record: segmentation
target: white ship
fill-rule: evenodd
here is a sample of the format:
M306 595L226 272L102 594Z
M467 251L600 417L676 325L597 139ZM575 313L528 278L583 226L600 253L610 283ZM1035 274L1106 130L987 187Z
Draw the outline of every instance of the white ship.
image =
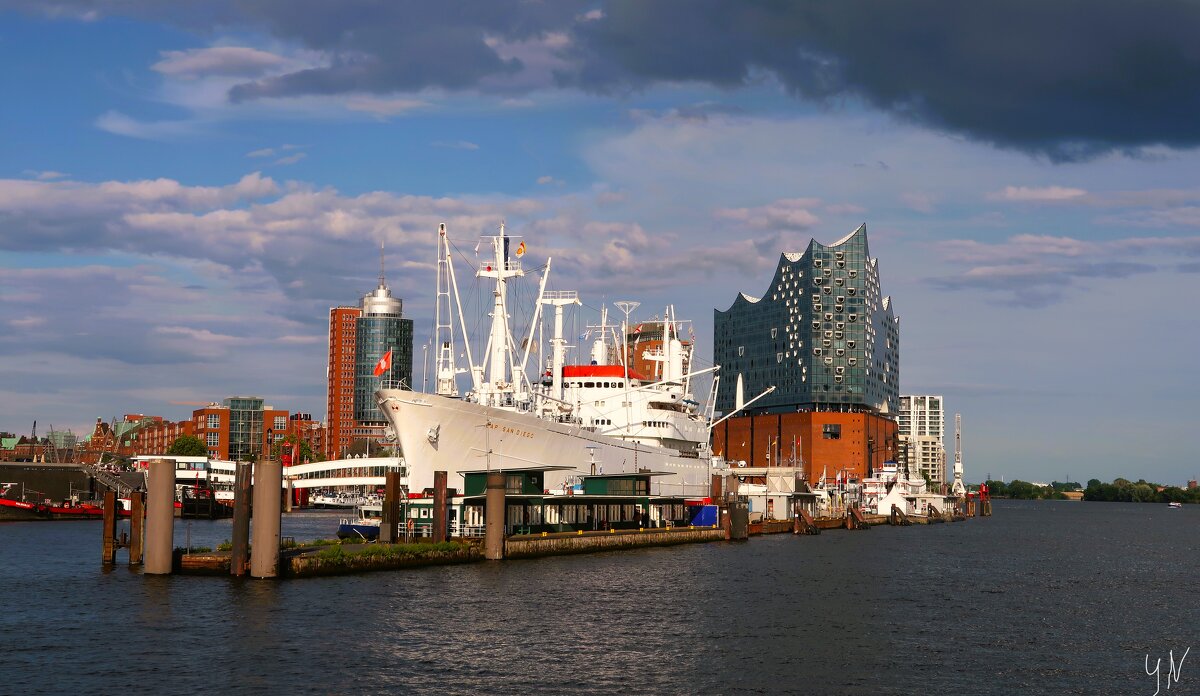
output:
M580 303L574 291L546 291L550 260L545 265L528 337L514 337L510 329L507 284L522 275L523 242L509 255L510 240L503 228L490 241L489 260L481 263L476 276L494 280L491 329L480 365L475 363L468 344L465 353L472 387L460 398L455 376L465 371L456 368L451 300L457 308L460 336L467 334L444 225L440 226L435 340L435 393L420 393L384 385L375 395L387 415L409 469L410 490L416 493L433 486L433 471L447 470L451 487L461 487L460 471L561 467L544 472L547 491L564 492L583 475L653 472L651 494L699 498L709 494L715 464L709 446L710 421L690 394L692 378L715 368L689 373L691 347L679 338L679 324L668 309L661 320L662 338L640 356L656 367L654 376L638 375L627 364L629 314L639 303L615 303L626 314L618 334L603 313L587 364L566 364L567 343L563 335L563 307ZM543 305L554 307L554 327L547 360L535 382L527 379L526 369Z

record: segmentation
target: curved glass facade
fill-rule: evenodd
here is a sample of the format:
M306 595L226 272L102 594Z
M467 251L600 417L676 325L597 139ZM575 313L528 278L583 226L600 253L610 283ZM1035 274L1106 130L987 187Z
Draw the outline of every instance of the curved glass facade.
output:
M734 409L739 375L743 382L746 402L774 384L776 391L753 404L749 413L766 413L805 410L862 410L896 413L899 407L899 369L898 323L889 299L881 294L877 262L869 257L865 224L837 243L827 246L812 240L804 253L783 253L771 284L761 299L740 294L727 311L714 311L714 362L721 366L716 408L726 413Z
M374 394L383 382L402 382L412 388L413 321L402 317L402 302L394 298L382 282L378 289L363 298L363 314L355 320L354 418L357 423L383 424L387 421L376 405ZM392 353L391 370L378 377L374 373L376 364L390 349Z

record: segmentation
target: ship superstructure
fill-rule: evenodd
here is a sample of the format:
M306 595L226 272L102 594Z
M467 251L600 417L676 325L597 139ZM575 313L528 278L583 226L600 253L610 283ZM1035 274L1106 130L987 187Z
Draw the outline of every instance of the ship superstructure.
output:
M581 303L575 291L546 290L551 260L543 271L528 335L515 337L510 324L509 283L523 276L524 243L515 246L502 225L496 236L484 237L490 252L475 274L493 281L490 328L478 365L469 346L465 346L466 371L455 365L454 322L441 314L457 308L459 336L467 336L445 225L439 226L435 393L425 394L385 384L375 395L394 430L410 471L410 491L420 491L432 485L434 470L448 470L453 483L461 470L567 467L547 473L546 489L563 491L579 476L591 473L654 472L652 495L708 496L713 460L708 442L711 413L705 415L691 393L692 378L715 368L688 373L691 346L680 339L680 322L668 306L661 317L664 337L640 357L656 365L658 378L650 379L629 367L628 312L620 327L609 325L606 310L593 330L587 363L570 362L564 332L564 309ZM535 330L544 307L553 311L553 334L544 353L535 349ZM460 398L456 377L465 371L470 377L470 386ZM532 355L545 355L531 380L526 367ZM618 303L624 311L637 303Z

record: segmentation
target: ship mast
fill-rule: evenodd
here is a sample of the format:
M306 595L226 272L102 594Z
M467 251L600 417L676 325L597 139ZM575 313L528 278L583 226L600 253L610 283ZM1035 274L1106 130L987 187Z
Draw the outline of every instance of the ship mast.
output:
M502 392L511 392L514 386L513 367L510 362L509 355L510 342L507 309L507 279L524 275L520 262L509 260L508 238L505 233L505 227L502 222L498 235L492 238L494 260L483 263L477 273L477 277L495 278L495 284L491 331L484 365L475 369L480 373L486 368L487 382L479 387L481 403L496 406L503 406Z
M434 340L437 352L435 358L435 394L453 397L459 396L455 376L461 372L455 365L453 342L454 338L452 319L450 291L452 274L448 242L445 223L440 223L439 228L437 277L437 293L435 305L435 331Z
M562 374L566 351L566 341L563 336L563 329L564 307L568 305L581 305L576 291L551 291L542 293L541 304L554 306L554 333L550 341L551 347L551 362L552 381L551 394L553 398L559 400L563 400L563 379Z

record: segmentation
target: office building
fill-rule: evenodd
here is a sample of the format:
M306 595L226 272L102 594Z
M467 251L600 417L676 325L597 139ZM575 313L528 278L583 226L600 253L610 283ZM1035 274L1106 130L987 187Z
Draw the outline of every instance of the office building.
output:
M901 450L906 456L903 464L907 464L910 474L918 476L925 475L934 483L939 485L947 481L945 448L944 444L945 426L944 402L941 396L931 395L901 395L898 422L898 432L902 445Z
M375 401L374 394L382 382L401 383L407 388L412 388L413 321L403 317L403 301L392 296L381 267L378 288L362 297L359 307L335 307L330 310L327 401L327 435L325 441L325 456L330 459L342 458L359 441L366 440L377 443L385 439L387 424ZM376 364L391 351L390 369L378 377L375 373Z

